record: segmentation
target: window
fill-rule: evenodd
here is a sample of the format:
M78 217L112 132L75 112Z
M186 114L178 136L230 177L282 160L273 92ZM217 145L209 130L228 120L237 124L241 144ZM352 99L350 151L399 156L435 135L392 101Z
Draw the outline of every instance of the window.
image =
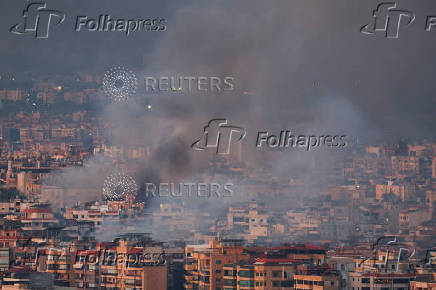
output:
M254 285L254 281L239 281L238 283L240 287L253 287Z
M280 277L281 276L281 272L279 271L273 271L272 273L273 277Z
M242 270L241 271L240 270L238 274L240 277L253 278L254 276L254 272L252 271L246 270Z
M274 281L272 282L273 286L274 287L279 287L280 285L279 281Z
M393 282L395 284L409 284L409 279L394 279Z

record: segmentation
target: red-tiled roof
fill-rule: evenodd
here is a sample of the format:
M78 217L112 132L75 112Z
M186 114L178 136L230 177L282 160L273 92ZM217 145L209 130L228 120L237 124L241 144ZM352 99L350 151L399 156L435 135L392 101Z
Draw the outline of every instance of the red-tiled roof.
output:
M132 249L128 249L128 254L139 253L143 250L140 248L130 248Z
M273 250L310 250L324 250L324 248L322 247L313 245L309 243L306 243L302 246L283 246L270 248Z
M302 261L294 259L286 258L256 258L255 261L257 263L293 263L300 262Z
M406 273L390 273L386 274L380 273L366 273L368 274L364 274L361 276L367 277L371 276L381 278L385 278L402 277L414 277L421 276L420 274Z
M95 250L78 250L77 253L77 255L83 256L88 255L97 254L97 251Z
M27 209L24 209L23 212L26 213L51 213L51 210L50 209L36 208L31 208Z

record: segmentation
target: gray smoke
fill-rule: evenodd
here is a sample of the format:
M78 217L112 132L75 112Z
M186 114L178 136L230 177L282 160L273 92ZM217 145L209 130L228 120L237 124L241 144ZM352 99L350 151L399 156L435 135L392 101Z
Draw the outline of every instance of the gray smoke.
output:
M108 64L120 64L135 68L140 82L146 76L230 76L235 78L235 91L214 93L187 92L146 94L140 91L128 106L116 105L103 106L100 113L103 123L109 123L112 128L111 144L131 148L138 146L148 147L151 153L147 158L129 161L125 164L113 159L108 169L121 167L130 172L141 186L146 182L177 182L197 179L212 158L212 154L193 152L188 146L201 136L203 126L212 118L225 118L235 125L244 127L251 138L264 129L277 133L288 128L306 134L346 134L351 141L357 139L361 142L380 141L386 132L398 137L433 136L435 102L432 92L436 88L432 78L434 70L426 61L433 53L431 48L434 41L417 30L395 42L380 38L370 39L360 34L358 29L370 20L371 12L378 3L358 3L342 0L332 3L310 0L302 2L290 1L271 3L264 1L251 1L189 2L175 4L167 2L151 3L148 12L168 16L168 30L160 34L142 38L137 34L130 38L97 34L83 34L84 41L79 46L66 37L65 43L50 40L50 48L46 52L41 45L34 50L47 60L49 54L54 54L57 63L66 62L71 67L77 67L71 63L93 64L101 73ZM320 150L316 152L293 151L287 152L261 152L255 148L253 139L246 138L242 147L244 160L253 168L269 165L271 176L277 178L277 182L290 179L294 175L305 171L308 187L303 194L316 194L310 182L324 176L324 172L313 170L317 163L327 164L344 157ZM202 201L191 206L218 214L228 204L206 203ZM117 9L119 15L137 13L134 8L109 2L107 9ZM88 183L73 169L68 171L68 178L80 184ZM148 113L140 101L147 96L153 102L153 111ZM71 46L71 61L54 51L64 51L67 46ZM98 184L94 170L89 170L84 175ZM96 5L86 13L96 13L102 9ZM421 74L410 76L409 72L419 70ZM155 209L160 202L149 201ZM139 223L135 226L139 231L144 230ZM137 2L138 8L145 4ZM420 54L410 53L419 50Z

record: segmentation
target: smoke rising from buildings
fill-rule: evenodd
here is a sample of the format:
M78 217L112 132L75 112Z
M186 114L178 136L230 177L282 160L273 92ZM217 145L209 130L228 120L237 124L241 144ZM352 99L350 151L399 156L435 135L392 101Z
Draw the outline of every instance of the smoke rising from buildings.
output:
M272 6L264 1L225 1L203 4L191 0L175 3L171 1L144 1L133 0L126 5L117 1L77 1L73 4L66 1L48 1L48 6L66 13L65 23L53 30L49 40L37 41L31 37L16 37L3 28L0 33L3 40L0 70L9 72L27 71L71 74L72 71L85 70L102 73L110 66L119 64L151 73L210 74L219 72L235 76L239 87L253 94L250 98L231 98L231 102L216 102L215 97L209 96L203 99L214 98L214 104L222 109L245 108L245 118L258 119L259 114L267 116L269 121L288 119L290 109L309 115L313 113L313 99L324 99L330 95L343 96L380 128L398 137L418 137L434 135L433 129L435 103L432 92L436 88L433 81L434 69L427 60L431 59L434 49L434 39L418 25L411 26L398 40L390 41L380 37L369 37L360 33L359 29L370 20L377 1L359 2L341 0L330 3L321 3L317 0L280 2ZM165 17L168 21L168 30L161 33L133 34L127 37L124 33L79 33L73 30L77 15L97 16L106 13L118 18L135 18L147 16ZM0 25L6 28L19 21L25 1L6 1L3 5L11 7L2 16ZM433 6L430 0L417 3L399 3L402 7L419 15L431 13ZM171 112L178 115L186 106L173 104ZM246 102L257 105L247 108ZM195 98L196 102L201 102L200 98ZM420 54L410 53L419 50ZM239 111L229 110L241 115ZM185 102L191 106L198 105Z
M397 69L396 63L412 69L414 63L432 54L431 45L424 48L421 57L408 54L417 43L413 42L400 46L413 37L404 36L404 40L388 44L381 39L368 40L358 33L358 27L367 22L374 5L341 1L335 6L315 1L277 3L273 8L265 1L244 2L224 1L204 5L188 1L178 7L168 2L151 3L148 11L168 16L168 31L145 38L136 34L130 38L118 35L79 35L85 40L81 46L72 45L71 59L83 65L88 61L103 71L108 63L134 66L133 62L143 64L135 68L140 83L145 76L230 76L235 78L235 90L231 92L205 93L169 92L146 95L154 103L152 112L138 110L145 95L140 91L127 107L115 104L102 107L100 113L103 122L109 122L113 128L110 144L130 148L141 146L149 148L151 155L139 160L131 160L126 164L121 164L116 160L101 164L97 158L92 161L99 165L79 169L68 169L63 175L73 183L93 187L103 180L106 172L117 167L123 168L135 177L142 190L145 182L177 182L195 177L206 167L212 155L193 152L189 146L201 135L203 126L212 118L226 118L233 124L245 128L251 136L264 129L278 132L285 129L298 130L306 134L326 133L347 135L351 141L357 138L365 143L383 137L383 132L388 131L399 137L426 135L435 116L427 117L436 104L431 94L434 85L427 82L434 69L429 67L422 68L422 77L413 77L413 86L403 86L404 75ZM271 163L273 176L286 179L315 160L332 158L329 152L273 152L266 154L258 151L253 144L245 142L243 146L243 157L253 165ZM51 53L56 49L62 51L72 43L49 40ZM55 59L72 67L77 67L55 52ZM48 59L40 43L35 51ZM119 14L136 13L123 6ZM213 211L220 206L209 204L204 210ZM97 5L86 12L93 13L102 8ZM319 175L309 171L308 180ZM168 7L174 8L171 14L163 12ZM108 9L119 6L111 2ZM105 40L108 48L100 47Z

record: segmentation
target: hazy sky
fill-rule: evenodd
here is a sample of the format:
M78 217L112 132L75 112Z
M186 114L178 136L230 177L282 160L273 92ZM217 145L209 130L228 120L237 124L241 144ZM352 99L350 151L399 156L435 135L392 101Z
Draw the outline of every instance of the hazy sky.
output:
M22 21L22 11L28 2L19 0L2 0L0 14L0 71L18 74L28 70L38 74L55 73L73 73L77 71L103 72L112 65L122 65L147 74L187 75L197 73L235 76L238 87L252 93L251 100L237 95L224 98L216 98L197 103L194 97L175 101L176 108L199 106L206 114L212 102L215 109L210 113L233 115L245 120L258 119L274 123L292 120L291 114L301 113L318 123L325 118L316 114L328 115L329 123L335 126L358 124L351 129L362 130L364 135L387 130L401 137L434 137L436 113L434 54L436 50L436 31L425 32L426 16L436 15L436 2L432 0L410 1L398 1L397 9L412 11L417 17L412 24L401 29L398 39L386 39L383 34L365 35L358 30L372 20L372 12L381 1L343 0L222 0L218 1L158 0L151 1L135 0L114 1L110 0L46 0L48 8L65 12L65 23L51 28L49 39L36 39L30 35L16 35L9 32L10 27ZM163 32L134 32L130 37L120 32L74 32L76 17L80 15L96 19L101 14L109 14L113 18L167 18L167 29ZM176 109L168 105L169 114Z

